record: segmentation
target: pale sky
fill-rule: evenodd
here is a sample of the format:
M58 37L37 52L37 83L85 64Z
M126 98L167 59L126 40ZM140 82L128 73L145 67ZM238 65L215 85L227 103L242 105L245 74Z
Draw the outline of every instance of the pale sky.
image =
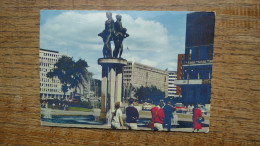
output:
M121 57L127 60L140 63L165 70L166 69L176 71L177 69L177 60L178 54L184 54L185 50L186 16L188 12L186 11L109 11L112 12L114 21L116 21L115 15L120 14L122 17L122 23L123 27L127 28L127 32L130 36L123 41L124 51ZM103 43L102 38L96 35L104 30L105 22L107 20L105 11L89 11L55 10L41 10L40 27L40 48L57 51L61 54L70 56L77 60L80 58L85 59L90 67L87 69L94 74L94 78L101 79L101 66L97 64L97 59L103 57L102 51L103 47ZM129 50L126 49L128 46Z

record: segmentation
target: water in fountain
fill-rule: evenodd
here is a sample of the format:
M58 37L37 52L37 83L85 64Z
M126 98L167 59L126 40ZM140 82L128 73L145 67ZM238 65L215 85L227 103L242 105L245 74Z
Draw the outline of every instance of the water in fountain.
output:
M109 110L106 115L107 123L107 125L111 125L112 118L112 114L111 110Z
M51 117L52 119L51 113L51 109L48 108L48 104L45 105L44 114L44 118L50 119Z
M99 120L101 109L95 108L93 110L93 116L95 117L95 121L99 121Z

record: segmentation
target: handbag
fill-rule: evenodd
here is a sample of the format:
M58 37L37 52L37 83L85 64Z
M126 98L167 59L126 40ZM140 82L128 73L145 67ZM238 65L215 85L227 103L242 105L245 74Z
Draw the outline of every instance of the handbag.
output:
M200 123L204 122L204 116L203 118L202 116L198 118L198 123Z
M148 123L148 127L152 129L153 127L154 129L154 122L153 121L149 121Z

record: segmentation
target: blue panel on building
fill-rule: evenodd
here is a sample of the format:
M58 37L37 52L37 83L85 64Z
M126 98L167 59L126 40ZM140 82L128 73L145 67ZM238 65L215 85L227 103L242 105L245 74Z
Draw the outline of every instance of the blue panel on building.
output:
M184 97L182 101L185 104L206 104L210 103L211 86L210 84L206 84L204 85L182 85L181 87L183 91L182 94L183 98Z
M211 86L210 81L212 77L212 68L213 50L214 34L215 12L195 12L193 13L187 14L186 36L185 49L185 58L182 64L183 74L182 80L201 80L199 81L206 80L210 82L205 82L198 84L192 84L188 83L179 85L181 88L182 102L185 104L209 104L210 102Z
M186 34L186 47L202 46L204 45L213 44L214 40L214 33L215 17L215 13L213 12L194 12L187 15Z

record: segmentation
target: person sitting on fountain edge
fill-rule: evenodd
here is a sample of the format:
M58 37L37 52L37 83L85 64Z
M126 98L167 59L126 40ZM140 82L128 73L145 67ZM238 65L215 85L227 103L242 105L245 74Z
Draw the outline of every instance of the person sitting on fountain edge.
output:
M123 126L122 112L120 108L120 102L116 102L115 105L115 110L112 114L112 118L111 127L113 129L121 129L121 125L123 130L124 127Z
M163 110L159 105L159 101L155 101L155 108L154 106L151 110L152 118L153 123L154 121L154 129L152 130L161 131L163 130L163 126L162 126L164 118L165 118L165 115Z
M129 105L126 109L126 122L127 128L131 130L132 129L136 130L137 128L137 121L139 118L139 114L137 110L133 105L134 99L131 98L129 101Z

